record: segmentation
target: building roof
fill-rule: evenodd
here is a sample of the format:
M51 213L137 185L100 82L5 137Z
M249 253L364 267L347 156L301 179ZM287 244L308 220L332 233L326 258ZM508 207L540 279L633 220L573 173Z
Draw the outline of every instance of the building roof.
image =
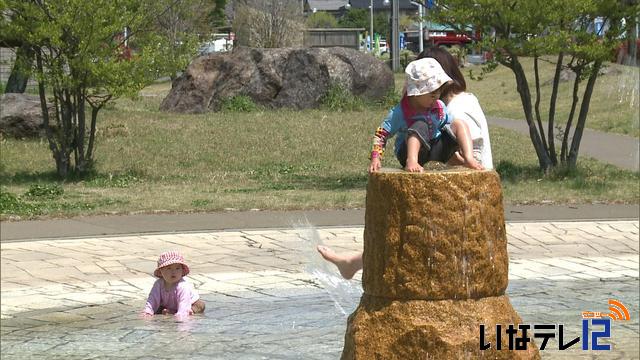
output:
M371 0L350 0L351 8L361 8L368 9L370 5ZM399 0L399 10L417 10L417 6L411 3L411 0ZM391 0L388 5L384 5L384 0L373 0L373 4L374 10L387 10L391 11Z
M349 2L348 0L306 0L307 5L309 9L316 9L316 11L337 11L341 9L346 7Z

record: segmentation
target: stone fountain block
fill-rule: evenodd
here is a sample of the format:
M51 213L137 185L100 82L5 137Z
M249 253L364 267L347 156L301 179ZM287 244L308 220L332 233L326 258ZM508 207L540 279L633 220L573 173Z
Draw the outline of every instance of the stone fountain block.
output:
M507 244L501 188L499 177L495 171L473 171L460 168L451 170L411 173L384 169L369 176L367 191L364 239L363 274L363 288L366 294L386 298L416 300L473 299L503 295L508 283L508 265Z
M397 359L541 359L535 344L529 343L527 350L508 351L508 338L504 332L505 325L523 323L512 307L507 296L489 297L481 299L428 301L420 300L393 300L369 296L365 294L355 312L349 317L342 359L384 359L388 360ZM480 351L479 324L485 324L485 342L491 342L492 348ZM496 324L502 324L501 346L503 350L496 350Z

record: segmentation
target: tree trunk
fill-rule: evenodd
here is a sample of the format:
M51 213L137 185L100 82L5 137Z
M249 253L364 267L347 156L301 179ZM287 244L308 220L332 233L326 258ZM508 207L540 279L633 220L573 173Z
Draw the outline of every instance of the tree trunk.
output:
M552 166L552 163L545 149L534 122L532 112L531 96L525 72L516 56L512 56L512 60L506 65L511 68L516 77L517 89L520 95L527 123L528 124L530 137L538 158L540 168L546 175Z
M26 45L21 45L16 52L16 58L14 63L5 89L5 93L24 93L29 79L29 70L33 63L35 54L32 48Z
M572 103L570 112L566 124L561 147L561 162L566 165L568 160L567 161L569 147L568 144L568 140L577 104L578 100L579 100L578 95L579 85L581 81L582 71L582 66L580 66L575 69L576 77L574 83L572 94Z
M558 56L556 67L553 80L552 88L552 92L550 98L549 110L548 123L548 145L549 155L554 166L556 166L558 162L557 156L555 148L555 139L554 133L555 117L556 103L563 61L564 53L560 52Z
M568 162L569 168L574 169L576 166L579 150L581 140L588 112L592 94L602 63L601 61L596 61L591 71L592 71L587 82L581 105L577 123L569 153Z
M534 58L534 72L536 95L534 109L535 107L535 113L542 144L545 152L548 156L548 144L547 146L544 130L541 119L540 112L540 100L541 96L539 70L538 64L539 60L537 54Z
M50 126L50 118L46 99L45 86L43 79L43 64L42 60L41 49L37 49L36 54L37 71L40 75L40 79L38 82L39 96L43 118L43 122L49 145L50 150L52 151L56 166L56 170L59 177L64 178L68 176L70 165L68 161L65 161L63 154L56 141L56 137Z

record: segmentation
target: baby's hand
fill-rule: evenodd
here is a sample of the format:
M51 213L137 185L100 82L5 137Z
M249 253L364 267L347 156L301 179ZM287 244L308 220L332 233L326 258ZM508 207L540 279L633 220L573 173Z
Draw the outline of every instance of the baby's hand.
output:
M370 173L377 172L381 167L381 161L379 157L373 157L371 160L371 162L368 171Z

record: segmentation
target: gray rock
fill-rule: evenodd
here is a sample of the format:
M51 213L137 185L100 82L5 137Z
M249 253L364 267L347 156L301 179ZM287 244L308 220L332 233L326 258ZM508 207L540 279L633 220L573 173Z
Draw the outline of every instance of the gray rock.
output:
M34 95L14 93L3 94L0 98L0 132L4 135L19 138L45 136L41 106L39 97Z
M376 100L384 97L394 86L394 77L389 67L372 56L352 49L337 48L276 48L272 49L236 48L234 52L205 55L194 59L183 74L173 82L171 91L161 104L161 110L186 113L199 113L219 110L224 100L239 95L249 96L255 103L272 108L285 107L299 109L313 108L319 106L321 98L328 90L333 82L339 84L355 95L368 99Z

